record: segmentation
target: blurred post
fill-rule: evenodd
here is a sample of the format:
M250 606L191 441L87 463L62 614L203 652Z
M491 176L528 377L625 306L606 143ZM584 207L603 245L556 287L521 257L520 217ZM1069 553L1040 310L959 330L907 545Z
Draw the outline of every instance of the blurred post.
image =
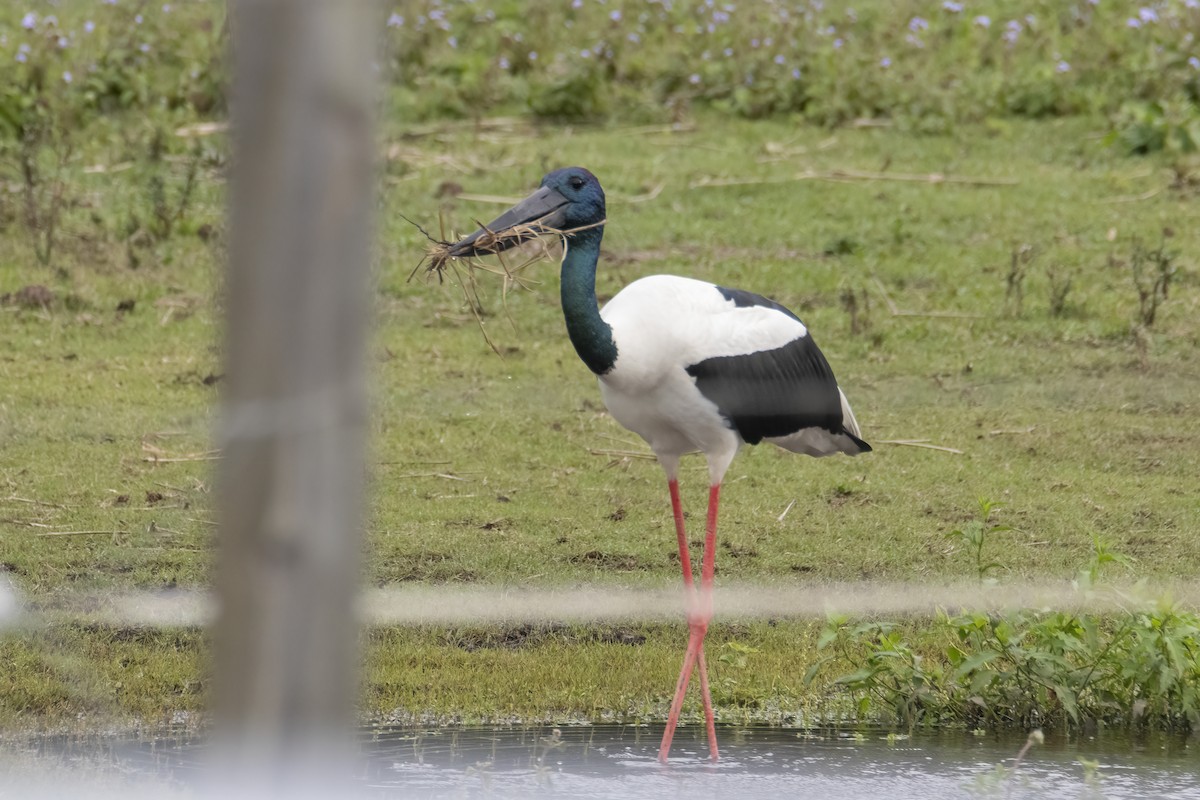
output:
M220 545L216 579L220 608L215 645L215 701L224 775L256 791L319 793L316 770L346 767L357 686L358 632L354 617L359 565L366 399L364 370L372 223L374 5L366 0L236 0L231 4L234 75L232 89L231 251L227 283L226 390L221 422Z

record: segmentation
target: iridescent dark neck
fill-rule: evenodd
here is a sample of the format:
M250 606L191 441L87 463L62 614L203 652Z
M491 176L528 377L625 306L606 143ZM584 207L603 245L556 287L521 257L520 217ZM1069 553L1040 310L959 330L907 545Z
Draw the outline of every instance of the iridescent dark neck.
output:
M617 350L610 326L600 317L595 288L595 279L603 231L603 226L573 234L568 240L567 251L562 263L561 286L561 300L569 337L579 356L592 372L601 375L612 369L617 357Z

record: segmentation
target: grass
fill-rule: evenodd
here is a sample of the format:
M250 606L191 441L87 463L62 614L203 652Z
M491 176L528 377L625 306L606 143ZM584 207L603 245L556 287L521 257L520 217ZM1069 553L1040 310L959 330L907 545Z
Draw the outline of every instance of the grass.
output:
M1003 503L991 518L1013 529L994 534L1000 580L1068 580L1092 553L1094 536L1136 560L1136 574L1154 584L1200 574L1196 474L1200 473L1200 339L1193 196L1174 187L1166 158L1126 159L1099 141L1104 122L1089 118L966 126L939 137L872 128L828 131L700 114L688 129L444 125L401 140L402 125L385 123L386 139L403 144L381 177L371 437L371 488L365 580L376 585L402 582L659 587L679 581L664 482L653 461L593 452L645 449L604 413L595 385L564 336L552 263L530 269L538 291L500 296L498 281L482 285L485 324L504 357L493 355L456 286L407 280L426 242L399 214L462 234L503 206L444 197L449 181L473 195L521 196L548 167L578 162L601 176L611 200L598 290L603 300L640 275L672 271L768 294L799 312L830 360L876 453L861 458L812 461L764 447L745 450L728 474L718 556L718 623L710 635L715 690L725 715L780 719L836 709L828 680L804 686L820 622L720 620L720 582L947 581L974 578L972 554L945 535L975 518L981 495ZM108 156L100 147L71 163L85 201L66 215L57 265L41 266L19 224L0 231L0 294L43 283L54 295L48 307L0 306L5 349L0 356L0 566L50 623L0 639L0 724L25 728L103 719L161 721L204 708L204 633L194 629L151 631L87 621L111 590L204 586L208 582L214 534L211 460L158 461L208 452L220 388L220 274L223 186L215 169L203 172L187 230L214 229L205 239L182 232L145 246L132 270L123 244L91 226L89 212L117 213L146 189L126 173L86 176L81 169ZM399 628L368 631L362 710L367 716L475 720L661 717L683 648L685 626L631 622L626 626L477 629ZM1137 240L1156 247L1165 227L1180 269L1152 327L1137 327L1138 296L1128 264ZM983 186L885 180L777 180L805 170L959 175L1018 182ZM700 520L706 475L696 459L684 464L684 504ZM1006 291L1014 251L1031 246L1020 309ZM715 657L727 640L754 648L743 668ZM1049 269L1073 276L1062 310L1055 314ZM905 627L931 652L945 644L913 619ZM747 185L693 187L708 177L749 179ZM918 438L962 453L887 444ZM853 322L844 298L857 297Z

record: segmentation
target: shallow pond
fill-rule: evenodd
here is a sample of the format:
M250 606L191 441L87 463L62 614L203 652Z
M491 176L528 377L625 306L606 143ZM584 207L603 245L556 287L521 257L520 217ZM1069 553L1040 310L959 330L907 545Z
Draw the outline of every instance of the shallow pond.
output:
M899 737L878 733L816 733L768 727L719 728L722 758L716 766L708 761L701 726L680 729L669 765L656 763L660 727L602 725L563 728L497 729L447 729L375 728L361 734L362 758L356 796L371 798L739 798L830 798L903 800L907 798L1086 798L1114 800L1152 798L1200 800L1200 745L1193 739L1101 733L1093 737L1049 736L1013 767L1025 737L952 732ZM208 749L202 741L177 739L93 739L44 739L20 749L17 769L4 771L32 795L58 796L69 787L74 797L192 796L205 781Z

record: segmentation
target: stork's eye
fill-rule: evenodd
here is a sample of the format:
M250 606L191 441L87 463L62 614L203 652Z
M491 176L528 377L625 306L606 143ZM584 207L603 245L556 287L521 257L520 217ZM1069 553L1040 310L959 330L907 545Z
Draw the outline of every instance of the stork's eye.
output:
M569 182L571 187L577 190L583 188L585 184L585 180L578 176L573 176Z

